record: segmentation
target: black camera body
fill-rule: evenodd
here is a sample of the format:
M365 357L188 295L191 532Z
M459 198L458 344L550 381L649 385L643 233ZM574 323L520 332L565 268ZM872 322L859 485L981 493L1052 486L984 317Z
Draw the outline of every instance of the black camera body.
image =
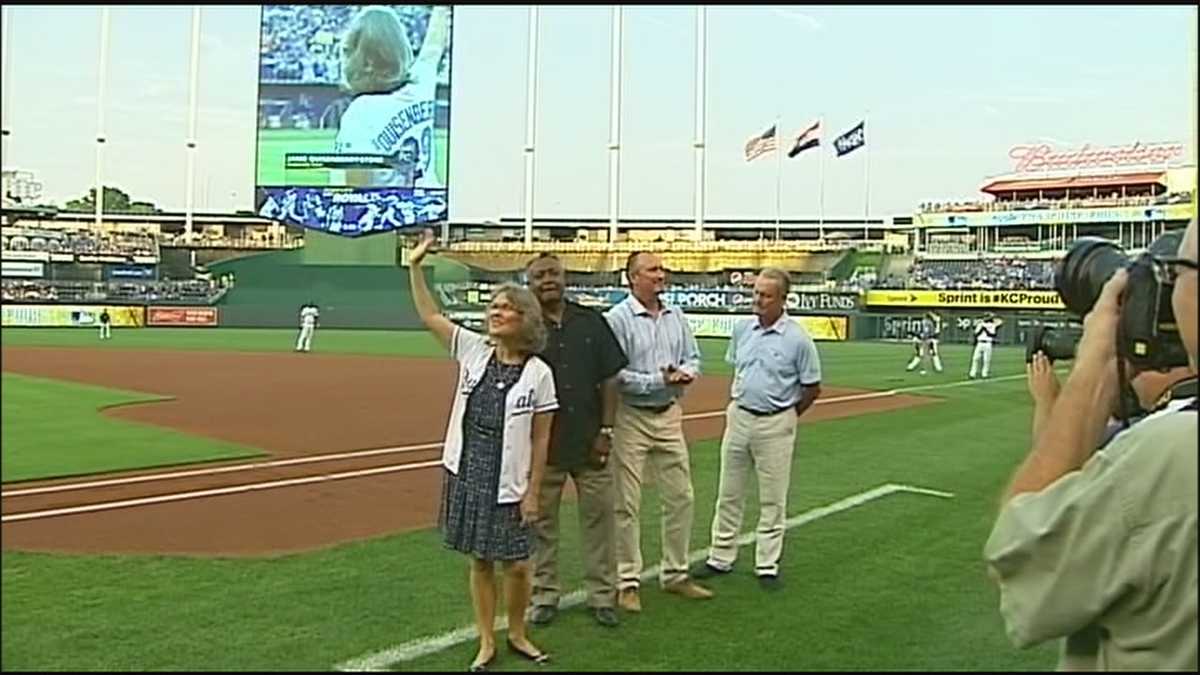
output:
M1056 271L1056 288L1068 310L1081 318L1091 311L1105 284L1118 269L1127 269L1128 280L1122 295L1117 344L1118 355L1128 361L1135 372L1151 370L1162 371L1188 364L1187 354L1180 338L1171 302L1173 286L1168 280L1167 271L1149 251L1131 260L1120 246L1103 238L1087 237L1075 241ZM1074 328L1059 330L1040 327L1031 333L1027 346L1026 361L1031 363L1034 353L1041 351L1052 360L1073 359L1082 331ZM1178 246L1179 232L1171 232L1158 237L1150 250L1162 250Z

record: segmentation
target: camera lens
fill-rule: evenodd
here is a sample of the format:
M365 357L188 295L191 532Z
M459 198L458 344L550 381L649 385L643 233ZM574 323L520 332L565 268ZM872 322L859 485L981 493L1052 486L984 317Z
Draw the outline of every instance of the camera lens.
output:
M1041 352L1052 362L1059 361L1074 360L1079 341L1082 336L1082 329L1074 326L1059 328L1053 328L1045 326L1038 326L1030 333L1026 348L1026 363L1032 362L1035 353Z
M1083 237L1074 243L1058 267L1056 275L1056 289L1068 310L1081 317L1088 313L1098 298L1104 285L1115 272L1128 264L1128 257L1118 245L1108 240L1096 237Z

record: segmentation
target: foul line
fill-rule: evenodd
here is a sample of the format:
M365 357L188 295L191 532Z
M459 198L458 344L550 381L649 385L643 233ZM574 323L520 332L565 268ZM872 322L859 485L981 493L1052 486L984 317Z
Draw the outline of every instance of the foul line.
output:
M388 670L390 666L440 652L476 638L478 634L476 627L471 624L440 635L413 640L397 646L340 663L334 667L340 671L379 671ZM953 498L952 493L899 484L885 484L825 506L812 509L787 519L784 523L789 530L858 506L889 495L902 492L946 498ZM577 590L560 599L560 608L565 609L582 604L586 599L585 591ZM692 553L689 557L689 564L695 564L707 558L707 548ZM755 541L756 532L747 532L736 539L739 547ZM641 576L642 582L650 582L657 577L659 570L657 566L645 571ZM497 631L507 630L507 616L497 617L495 627Z
M213 496L232 494L323 482L439 466L443 463L439 460L388 466L370 469L291 479L179 493L157 496L30 512L0 516L0 522L5 523L139 506Z
M442 448L442 442L353 451L333 454L318 455L227 466L118 478L6 491L0 493L0 498L24 496L83 489L123 485L160 480L165 480L270 468L344 459L351 459L391 453L401 453Z

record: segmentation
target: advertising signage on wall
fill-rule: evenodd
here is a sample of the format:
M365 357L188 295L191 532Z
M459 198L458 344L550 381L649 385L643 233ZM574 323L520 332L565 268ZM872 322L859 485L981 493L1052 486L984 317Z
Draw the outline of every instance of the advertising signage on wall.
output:
M661 296L664 301L684 309L719 311L748 311L753 303L753 295L751 290L668 290L663 292ZM855 293L825 292L790 292L787 298L787 307L789 311L838 311L851 312L859 307L859 295Z
M924 227L1028 226L1074 224L1141 223L1189 220L1195 212L1190 203L1164 205L1062 209L1036 209L961 213L919 213L914 215L914 224Z
M738 322L756 318L751 314L687 314L686 318L694 335L699 338L727 338L731 336L734 327ZM802 326L813 339L819 341L843 341L848 339L848 318L844 316L821 316L808 315L791 317L793 321ZM478 330L483 329L485 314L479 311L448 312L448 318L469 328Z
M872 290L866 294L866 303L869 308L884 307L955 307L968 308L1060 310L1065 308L1057 291L1023 290L1012 291L1006 290Z
M1094 146L1088 142L1076 149L1058 150L1046 143L1013 146L1008 154L1013 163L1014 172L1023 173L1047 171L1076 170L1154 165L1161 166L1184 155L1183 144L1176 142L1144 143L1137 141L1129 145L1115 146Z

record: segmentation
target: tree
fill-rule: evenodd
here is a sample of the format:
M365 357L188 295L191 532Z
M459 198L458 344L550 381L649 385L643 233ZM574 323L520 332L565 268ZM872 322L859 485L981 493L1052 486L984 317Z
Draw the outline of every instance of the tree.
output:
M105 213L121 213L152 214L161 213L161 210L152 203L143 201L133 202L128 194L117 188L105 186L103 208ZM90 188L87 195L82 198L68 201L64 207L65 212L85 212L89 213L95 211L95 188Z

